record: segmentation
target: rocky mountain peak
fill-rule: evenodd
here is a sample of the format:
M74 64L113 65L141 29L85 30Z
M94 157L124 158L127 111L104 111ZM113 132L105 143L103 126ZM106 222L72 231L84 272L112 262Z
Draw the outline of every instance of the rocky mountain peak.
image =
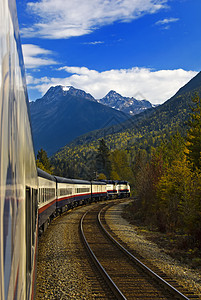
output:
M95 101L96 101L92 95L82 90L74 88L72 85L67 92L67 93L77 97L82 97L88 100ZM67 87L63 87L64 92L65 91Z
M133 97L125 97L113 90L111 90L106 96L99 100L97 101L100 102L102 104L109 106L118 110L120 110L131 115L137 114L148 108L150 108L153 106L152 105L149 101L145 100L138 100Z
M46 101L46 102L50 102L53 101L60 96L63 96L63 91L62 86L58 85L59 86L53 86L49 88L49 89L42 98L43 99L47 100Z
M106 96L106 97L109 96L122 96L120 94L113 90L111 90Z
M105 97L100 100L105 99L111 99L109 100L113 99L117 99L120 100L126 97L122 97L120 94L113 90L111 90Z
M54 86L50 87L48 91L46 93L42 98L47 103L51 103L49 102L55 101L61 98L61 97L65 97L67 95L71 95L77 97L81 97L87 99L87 100L96 101L93 97L93 96L86 92L82 90L74 88L73 86L67 86L57 85L59 86Z
M84 92L71 86L59 86L51 87L43 97L34 102L30 103L30 109L34 139L35 151L37 152L42 146L50 155L77 137L88 132L102 128L106 126L120 123L128 119L130 115L114 110L107 106L99 104L91 95Z

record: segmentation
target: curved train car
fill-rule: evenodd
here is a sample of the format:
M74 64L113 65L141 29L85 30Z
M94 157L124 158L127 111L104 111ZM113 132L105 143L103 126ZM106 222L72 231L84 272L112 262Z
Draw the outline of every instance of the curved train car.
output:
M39 224L40 232L42 232L46 229L52 218L56 215L58 215L69 209L77 206L83 204L98 200L105 199L107 195L106 184L105 182L91 181L82 180L74 179L70 179L51 175L43 171L38 168L39 198L38 212L39 214Z
M69 179L61 177L55 176L56 184L57 196L57 200L56 205L57 213L61 213L69 208L73 207L74 197L74 188L72 180L73 179Z
M1 34L0 39L0 132L0 163L1 167L0 178L0 233L1 231L0 240L0 299L29 299L33 298L34 289L35 265L37 238L38 215L37 208L37 195L38 191L37 176L30 124L29 109L23 60L20 42L15 0L1 0L0 11L0 30Z
M95 201L98 200L102 200L107 199L107 184L105 182L99 181L92 181L91 185L92 189L91 191L92 197Z
M38 168L37 170L38 172L38 209L39 221L38 219L39 228L43 231L45 231L52 218L55 216L56 208L57 193L56 186L56 181L55 177L45 172Z
M70 208L72 208L83 203L86 203L90 198L91 200L91 185L89 181L73 179L71 179L55 176L55 177L57 184L57 213L61 213L66 210Z
M68 179L50 175L36 167L34 154L30 121L29 106L26 86L23 59L19 35L15 0L1 0L0 11L0 30L1 34L0 41L0 66L0 163L1 167L0 178L0 229L1 233L0 240L0 300L14 299L16 300L20 299L29 300L34 298L34 290L38 229L44 231L50 222L57 214L80 204L107 198L117 196L117 183L113 181L108 182L94 181L87 181L72 179Z
M117 198L118 195L117 190L117 181L111 180L105 180L105 181L107 185L107 195L109 199L112 199Z
M75 205L77 205L88 202L90 199L91 201L91 185L90 181L83 180L73 179L74 193L74 201Z

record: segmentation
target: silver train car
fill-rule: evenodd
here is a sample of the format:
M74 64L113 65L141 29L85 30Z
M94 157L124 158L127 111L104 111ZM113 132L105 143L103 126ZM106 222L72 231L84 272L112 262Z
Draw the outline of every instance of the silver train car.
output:
M14 0L1 0L0 11L0 108L0 163L1 167L0 178L0 250L0 300L13 299L32 299L34 292L34 285L37 243L38 211L37 206L38 188L37 175L30 123L29 106L25 78L23 59L19 35L19 30L16 9L16 5Z
M38 172L38 223L40 230L45 231L48 225L55 216L56 214L56 202L57 198L56 183L56 179L51 175L45 172L38 168L37 170Z
M0 11L0 119L0 163L1 167L0 178L0 295L0 300L7 300L13 299L18 300L29 300L34 299L38 233L45 230L54 217L68 209L78 205L108 198L109 192L109 185L105 182L76 180L63 178L51 175L41 170L36 168L35 157L33 146L28 99L27 92L23 59L19 34L15 0L1 0ZM112 187L117 195L116 182Z
M38 203L39 227L40 233L46 230L47 227L53 218L57 215L61 214L67 210L77 206L95 201L101 200L105 200L107 197L107 190L105 182L94 181L90 181L74 179L70 179L51 175L43 171L38 168L38 189L39 193Z
M76 206L101 200L120 198L125 198L130 196L130 184L126 181L116 181L110 180L94 181L90 181L74 179L70 179L51 175L43 171L38 168L38 194L39 198L38 207L39 222L38 220L40 234L41 233L46 230L47 227L53 218L58 215Z
M117 190L117 181L111 180L105 180L106 184L107 184L107 188L108 198L111 199L117 198L118 195Z

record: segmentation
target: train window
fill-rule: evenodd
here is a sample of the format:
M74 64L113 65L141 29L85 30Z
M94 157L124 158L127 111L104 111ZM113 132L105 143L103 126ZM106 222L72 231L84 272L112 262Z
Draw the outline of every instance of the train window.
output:
M61 188L59 191L60 196L65 195L72 195L72 188Z
M55 188L43 188L41 189L42 195L42 196L43 201L41 202L47 202L45 201L53 200L55 197Z
M51 198L51 200L55 198L55 189L53 188L49 188L48 191L48 200L50 200Z
M32 213L31 196L31 189L30 187L26 187L26 198L25 202L26 208L26 268L27 274L30 274L31 270L31 259L32 241L32 236L31 232L32 228L31 229L32 225L31 218Z
M41 188L41 201L43 204L44 200L44 191L43 190L45 189Z
M42 201L42 188L39 188L39 193L38 191L39 197L38 202L41 203Z
M34 234L36 230L37 213L37 209L38 205L37 203L38 201L37 196L38 198L38 193L37 189L32 189L32 244L34 244L35 240L35 236Z
M83 193L90 192L90 188L77 188L76 191L76 193Z

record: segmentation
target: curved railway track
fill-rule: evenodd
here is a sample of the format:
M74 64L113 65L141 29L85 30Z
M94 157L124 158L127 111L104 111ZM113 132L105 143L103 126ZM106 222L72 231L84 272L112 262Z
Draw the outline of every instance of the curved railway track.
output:
M90 255L99 271L117 299L191 299L198 298L190 293L185 295L170 284L150 269L138 259L130 253L120 244L115 240L102 223L104 223L104 215L101 210L107 205L103 204L86 212L83 216L80 223L80 231L85 245Z
M48 299L54 300L69 299L73 300L82 299L92 300L97 299L115 299L115 296L111 292L107 285L90 260L82 243L79 232L79 222L84 212L89 209L88 206L83 206L72 210L71 212L66 212L61 216L55 219L40 238L39 243L39 247L37 273L37 287L35 300ZM93 204L89 206L92 207L97 204Z

